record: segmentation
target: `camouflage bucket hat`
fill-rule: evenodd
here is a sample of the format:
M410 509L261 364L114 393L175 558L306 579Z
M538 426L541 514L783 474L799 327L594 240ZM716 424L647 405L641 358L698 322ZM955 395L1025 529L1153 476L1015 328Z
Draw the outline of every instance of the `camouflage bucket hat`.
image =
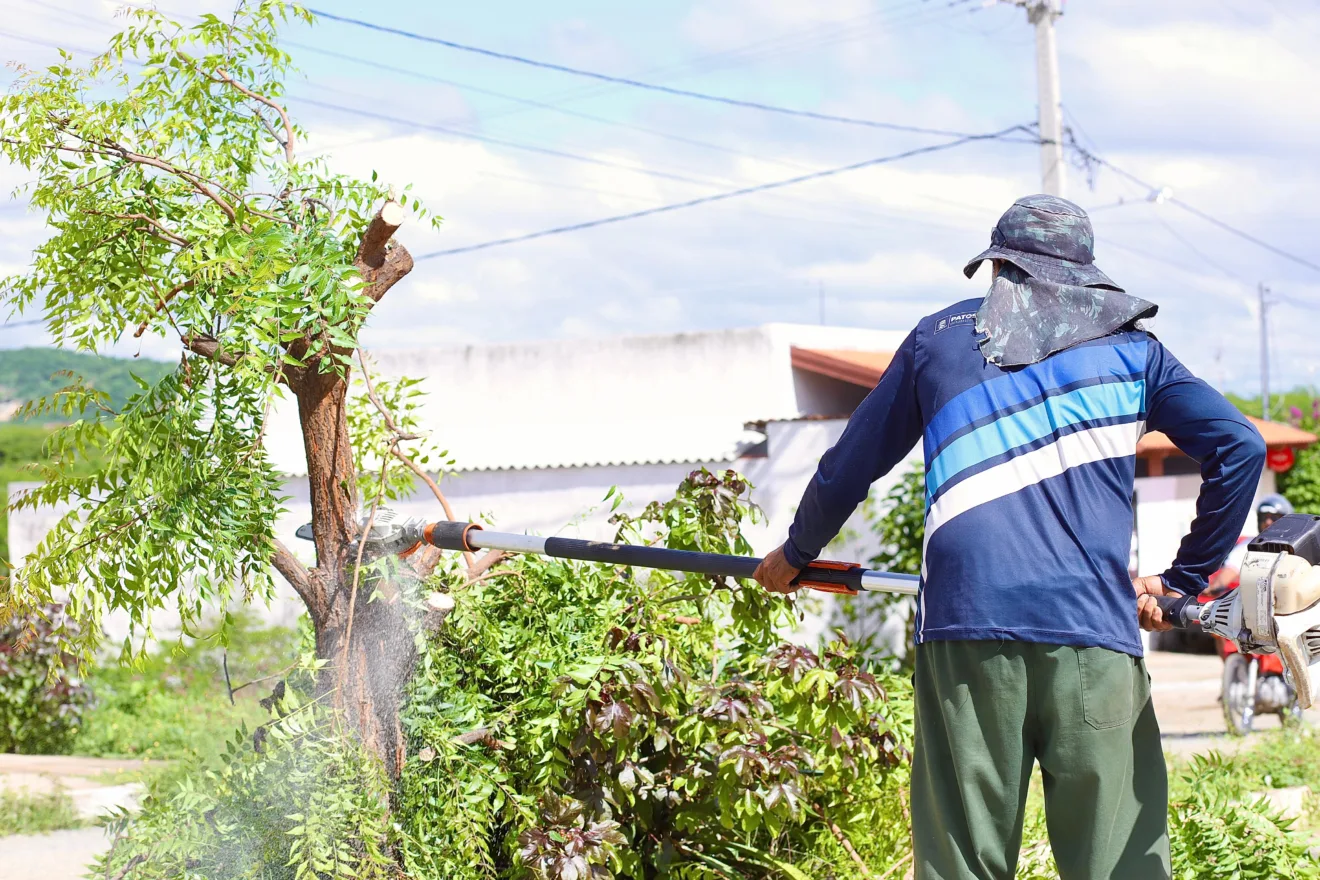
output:
M1059 197L1040 194L1020 198L1002 215L991 234L991 246L969 262L963 272L970 279L982 261L989 259L999 259L1015 265L1032 278L1055 284L1105 288L1122 292L1121 288L1094 265L1094 235L1091 223L1084 210L1075 204Z

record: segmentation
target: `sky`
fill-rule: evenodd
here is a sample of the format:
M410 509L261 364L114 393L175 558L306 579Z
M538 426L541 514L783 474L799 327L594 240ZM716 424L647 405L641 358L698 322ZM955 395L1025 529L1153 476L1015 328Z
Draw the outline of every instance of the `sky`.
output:
M1183 209L1182 203L1311 263L1320 264L1320 57L1320 5L1303 0L1067 0L1057 30L1065 120L1083 146L1147 184L1145 188L1105 168L1069 167L1066 195L1093 213L1097 264L1129 291L1161 305L1154 332L1193 370L1221 389L1254 393L1260 380L1256 285L1269 286L1273 388L1320 384L1320 272L1277 255ZM794 322L901 330L950 303L984 294L987 275L964 279L961 266L986 246L995 220L1016 197L1040 190L1039 148L1030 143L988 141L684 210L466 253L426 258L375 310L363 341L369 349L691 331ZM669 204L847 165L949 140L737 108L580 78L323 19L284 35L300 73L289 85L291 110L310 135L303 152L324 154L335 169L405 185L445 221L439 230L409 222L398 236L416 256ZM685 89L818 112L959 132L994 132L1036 119L1035 37L1022 9L990 0L696 0L438 3L421 0L315 0L325 12L530 58ZM0 56L35 66L55 57L47 43L98 49L116 26L115 4L92 0L0 0ZM44 233L42 217L0 201L0 273L19 272ZM31 326L0 329L0 347L41 344L48 338ZM161 0L159 9L182 14L233 7L219 0ZM177 357L177 340L142 342L144 356ZM5 193L23 181L17 169L0 167Z

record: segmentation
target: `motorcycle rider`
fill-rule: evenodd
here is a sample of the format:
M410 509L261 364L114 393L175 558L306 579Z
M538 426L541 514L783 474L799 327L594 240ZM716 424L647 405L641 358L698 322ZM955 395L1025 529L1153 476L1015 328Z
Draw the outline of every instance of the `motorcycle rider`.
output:
M1204 594L1207 598L1217 598L1237 586L1240 580L1240 568L1246 554L1248 545L1253 536L1241 536L1223 565L1210 579L1207 589ZM1294 508L1287 498L1277 493L1265 496L1256 507L1258 532L1262 532L1283 516L1294 513Z

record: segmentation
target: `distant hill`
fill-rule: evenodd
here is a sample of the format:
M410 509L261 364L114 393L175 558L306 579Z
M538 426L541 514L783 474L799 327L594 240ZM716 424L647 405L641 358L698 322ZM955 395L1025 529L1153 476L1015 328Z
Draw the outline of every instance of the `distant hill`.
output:
M114 406L119 406L139 389L130 376L135 375L148 382L154 383L175 369L175 364L153 360L107 357L49 348L26 348L13 350L0 350L0 402L27 402L47 395L68 385L68 377L53 375L61 371L69 371L81 376L85 383L108 394ZM7 411L0 413L3 418L13 418Z

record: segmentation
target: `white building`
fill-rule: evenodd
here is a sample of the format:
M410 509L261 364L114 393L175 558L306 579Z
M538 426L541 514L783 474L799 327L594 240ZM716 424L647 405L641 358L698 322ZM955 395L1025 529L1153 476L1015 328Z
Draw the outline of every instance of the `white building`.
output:
M381 377L417 377L426 393L423 426L456 463L440 482L458 517L484 521L503 530L604 538L612 534L603 497L616 486L635 509L668 496L694 467L733 468L748 478L765 519L747 535L761 555L781 542L819 458L838 438L850 413L876 383L903 333L805 325L772 324L749 329L683 334L404 350L379 353L375 366ZM1166 568L1194 516L1199 480L1194 464L1160 434L1149 434L1139 446L1134 566L1142 575ZM310 518L303 447L293 406L277 408L266 436L275 465L288 475L289 508L278 524L281 539L312 563L311 546L294 538L294 529ZM19 511L10 520L10 558L21 559L48 529L55 512ZM1256 422L1273 450L1307 445L1317 438L1287 426ZM423 487L397 508L408 515L438 518L444 514ZM831 549L830 556L864 560L875 548L862 538ZM301 610L287 587L270 616L290 623ZM902 465L872 489L883 496L906 468ZM1274 491L1273 472L1261 477L1260 494Z

